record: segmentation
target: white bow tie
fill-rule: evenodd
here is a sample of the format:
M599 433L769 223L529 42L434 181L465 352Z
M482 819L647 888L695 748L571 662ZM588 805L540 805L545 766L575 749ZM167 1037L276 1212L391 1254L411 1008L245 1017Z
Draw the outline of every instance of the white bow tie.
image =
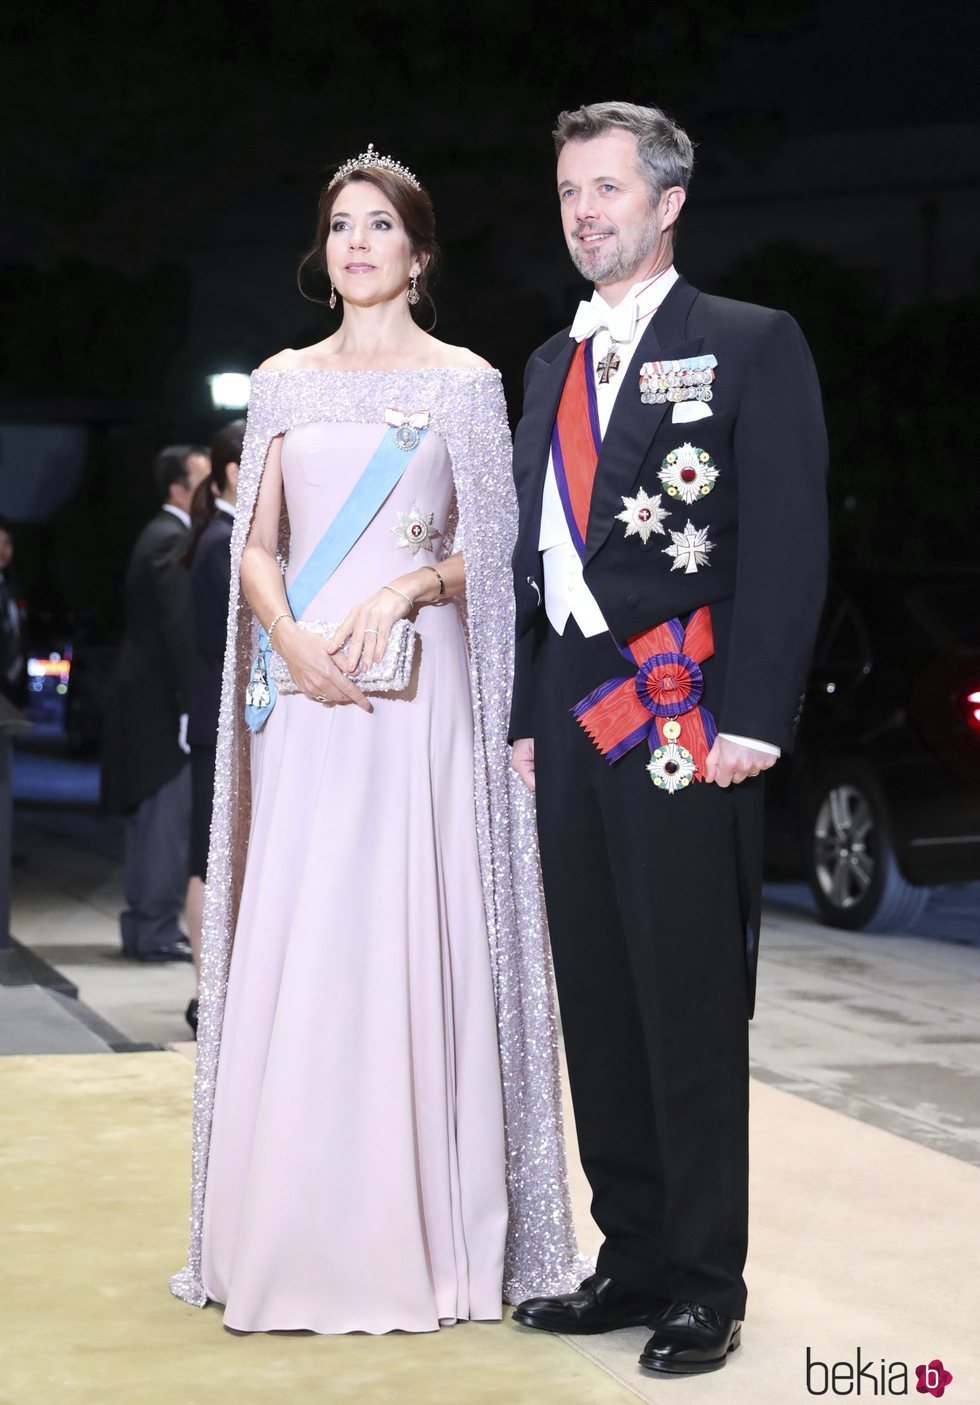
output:
M578 342L583 341L600 330L606 329L614 341L622 343L632 342L635 332L637 316L637 305L634 296L629 296L615 308L603 309L591 301L579 303L570 331L570 336Z

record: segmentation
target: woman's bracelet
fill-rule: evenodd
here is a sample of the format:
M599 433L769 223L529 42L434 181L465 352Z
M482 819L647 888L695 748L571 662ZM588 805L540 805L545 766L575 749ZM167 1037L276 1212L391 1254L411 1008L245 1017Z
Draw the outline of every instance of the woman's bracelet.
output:
M432 571L436 576L439 583L439 594L438 598L444 597L445 593L445 585L444 580L437 568L430 564L426 564L423 568Z
M401 596L408 604L411 609L414 609L416 603L408 594L392 584L386 584L383 588L388 589Z
M292 618L291 611L285 611L276 616L271 623L266 633L271 648L273 633L278 624L283 620Z

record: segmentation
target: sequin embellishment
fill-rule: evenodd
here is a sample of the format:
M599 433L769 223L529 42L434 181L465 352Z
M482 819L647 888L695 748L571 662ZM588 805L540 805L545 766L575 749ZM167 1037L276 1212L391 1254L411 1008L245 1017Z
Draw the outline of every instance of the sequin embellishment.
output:
M517 527L517 504L511 467L512 446L500 376L489 370L448 368L397 372L261 371L253 374L232 544L232 595L218 737L214 808L204 920L195 1091L190 1239L186 1266L171 1278L172 1293L200 1308L208 1302L201 1275L202 1230L211 1124L232 944L250 827L250 743L240 706L258 637L254 619L240 591L240 566L270 441L292 427L314 422L379 425L393 404L429 404L430 431L443 437L452 460L456 502L445 530L453 550L466 550L465 619L475 720L473 766L475 820L495 999L507 1133L507 1175L510 1209L502 1295L512 1304L534 1295L570 1292L594 1267L577 1251L568 1190L560 1098L557 1019L540 884L534 800L508 766L507 721L510 705L515 601L507 583ZM284 521L279 547L288 558L288 524Z

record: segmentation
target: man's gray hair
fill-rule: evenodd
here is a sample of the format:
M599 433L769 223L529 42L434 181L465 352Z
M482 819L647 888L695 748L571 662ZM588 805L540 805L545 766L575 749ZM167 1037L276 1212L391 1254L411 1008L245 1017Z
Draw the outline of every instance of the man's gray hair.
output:
M693 145L686 132L659 109L622 102L605 102L586 105L572 111L564 111L559 114L553 135L557 154L571 141L587 141L617 128L630 132L637 138L640 166L654 197L658 198L665 189L676 185L687 191L694 164Z

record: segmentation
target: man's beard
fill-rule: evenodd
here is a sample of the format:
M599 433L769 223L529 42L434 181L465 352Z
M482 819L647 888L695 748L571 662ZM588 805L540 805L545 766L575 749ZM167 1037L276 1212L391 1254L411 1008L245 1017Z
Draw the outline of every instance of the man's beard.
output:
M643 228L631 244L624 243L621 237L617 240L616 246L610 249L590 249L581 244L577 234L572 238L570 251L573 262L582 275L596 284L607 284L620 282L639 269L657 246L661 232L659 225L654 221ZM612 232L603 229L584 230L585 233L599 233Z

